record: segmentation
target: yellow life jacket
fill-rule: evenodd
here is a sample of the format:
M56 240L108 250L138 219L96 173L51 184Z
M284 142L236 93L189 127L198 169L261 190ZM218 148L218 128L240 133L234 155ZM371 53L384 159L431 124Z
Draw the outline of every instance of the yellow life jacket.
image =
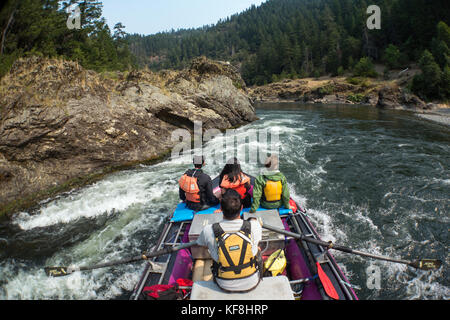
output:
M276 251L265 261L264 266L265 274L266 272L270 274L270 276L276 276L282 273L285 269L287 265L287 261L284 250L280 249Z
M264 193L266 201L271 202L279 201L281 200L282 192L282 185L281 181L275 181L267 180L264 189Z
M214 276L221 279L232 280L247 278L258 271L257 262L257 257L253 255L251 239L251 226L249 221L244 221L241 229L237 232L224 232L219 223L213 224L213 229L216 240L218 243L218 254L219 258L218 262L214 262Z

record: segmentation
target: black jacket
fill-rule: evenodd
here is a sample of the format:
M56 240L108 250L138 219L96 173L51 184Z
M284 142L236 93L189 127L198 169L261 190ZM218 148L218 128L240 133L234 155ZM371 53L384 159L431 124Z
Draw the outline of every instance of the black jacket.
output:
M186 196L184 191L179 187L179 195L181 200L186 202L187 206L191 209L197 211L201 210L207 206L213 206L218 204L219 200L214 196L212 186L212 182L211 178L200 169L194 170L196 169L191 169L185 172L189 177L193 175L194 171L196 171L194 177L198 178L197 179L198 186L200 190L200 203L194 203L186 200Z

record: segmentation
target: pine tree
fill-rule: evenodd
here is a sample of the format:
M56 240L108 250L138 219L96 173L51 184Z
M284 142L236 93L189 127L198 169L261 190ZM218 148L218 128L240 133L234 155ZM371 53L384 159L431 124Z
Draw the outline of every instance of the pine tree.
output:
M6 10L0 12L0 27L4 26L2 32L0 68L0 77L8 71L14 60L22 56L37 55L49 57L61 57L78 61L83 67L94 69L98 71L130 68L134 64L133 59L128 47L128 43L124 39L119 43L115 42L107 25L101 15L102 3L95 1L78 1L72 0L61 2L57 0L23 0L7 2ZM81 13L81 30L70 30L67 26L68 13L65 11L68 7L75 4L79 6ZM125 34L121 33L122 39Z
M444 21L440 21L437 26L437 37L433 38L431 48L432 46L432 51L433 55L436 59L436 60L442 69L447 65L450 65L450 28Z
M385 50L383 59L387 66L392 69L399 68L400 66L401 55L400 51L396 45L390 44Z
M441 84L440 89L441 97L445 99L450 100L450 66L448 65L446 65L443 70L442 75Z
M360 61L355 65L354 70L354 76L367 77L377 77L377 73L376 73L372 60L368 57L364 57L360 59Z
M412 90L418 94L418 95L428 99L439 98L440 94L441 81L442 73L439 67L430 51L426 50L423 53L419 63L422 73L416 76L413 80L412 86Z

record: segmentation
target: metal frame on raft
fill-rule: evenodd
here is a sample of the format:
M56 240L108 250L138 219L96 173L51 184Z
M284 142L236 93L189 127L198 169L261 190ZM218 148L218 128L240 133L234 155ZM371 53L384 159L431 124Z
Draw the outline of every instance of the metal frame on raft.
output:
M337 265L332 255L320 246L305 242L306 241L291 239L295 240L300 250L307 260L311 274L317 275L317 270L314 270L315 263L319 261L325 272L333 274L332 281L338 293L340 299L356 300L358 299L354 291L346 287L348 281ZM132 300L138 300L143 289L149 281L149 277L155 277L150 283L157 284L164 284L168 282L170 274L166 271L173 269L172 268L177 256L176 254L172 254L154 258L146 263L140 280L137 284L130 298ZM168 246L172 246L181 244L187 228L191 221L183 222L170 222L166 223L157 244L154 249L159 250ZM302 212L281 216L289 225L289 221L296 233L315 238L320 240L318 234L307 217ZM315 276L314 280L321 295L322 299L326 300L330 299L326 293L319 279ZM298 279L290 282L293 284L311 281L311 279Z

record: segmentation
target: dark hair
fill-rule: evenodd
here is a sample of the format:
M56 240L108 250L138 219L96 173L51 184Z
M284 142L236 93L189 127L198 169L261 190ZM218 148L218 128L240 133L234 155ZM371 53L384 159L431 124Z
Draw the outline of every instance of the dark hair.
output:
M230 189L229 189L223 194L221 202L221 210L222 208L224 218L229 219L233 219L240 215L242 204L241 198L238 192L234 190Z
M228 176L228 180L232 183L237 181L241 176L242 170L237 158L235 158L228 160L227 163L222 171L220 175L220 182L222 182L224 176L226 175Z

